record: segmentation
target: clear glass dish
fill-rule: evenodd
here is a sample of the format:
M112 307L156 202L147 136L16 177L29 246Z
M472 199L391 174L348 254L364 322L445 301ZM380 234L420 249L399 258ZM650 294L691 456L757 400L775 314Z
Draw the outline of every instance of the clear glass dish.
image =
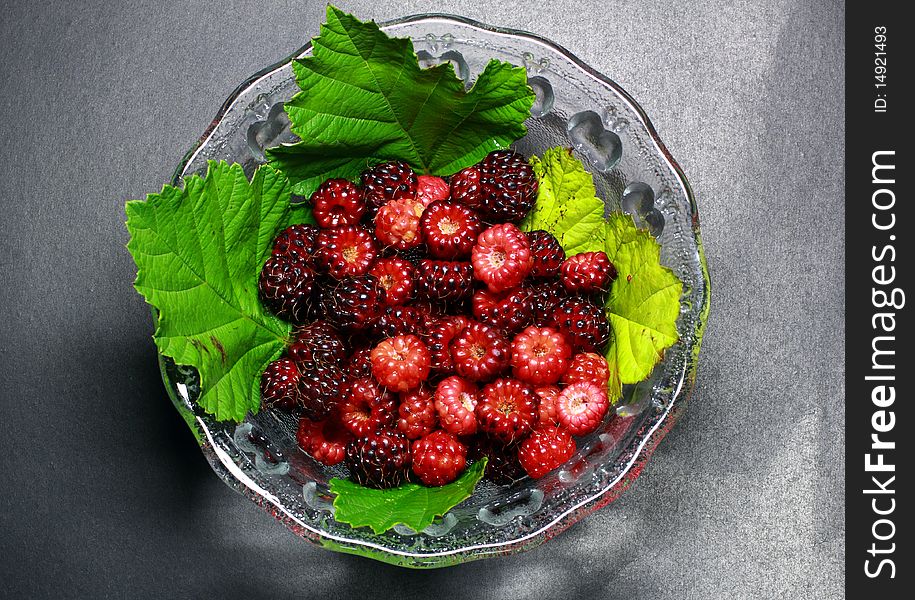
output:
M301 537L327 548L411 567L438 567L529 549L551 538L595 510L610 503L632 484L655 448L682 411L694 383L698 355L709 306L709 279L700 237L697 205L684 175L658 137L643 110L616 84L587 66L564 49L536 35L486 26L463 18L441 15L423 15L392 21L381 26L389 35L411 38L421 62L430 65L449 60L468 85L492 57L526 67L537 98L528 126L528 135L514 146L529 156L556 145L571 146L594 174L597 187L609 210L624 209L657 237L662 246L662 261L685 282L678 325L680 341L669 350L648 381L627 387L614 417L580 443L578 454L564 467L537 481L526 479L504 488L483 481L472 496L420 533L401 526L380 535L335 521L327 481L345 471L320 465L297 448L294 421L267 410L240 424L217 422L197 408L194 399L199 390L197 372L160 357L163 378L172 401L194 431L212 468L230 486L257 503ZM294 141L282 105L297 91L290 60L310 53L310 45L243 82L221 107L216 118L177 168L172 182L177 186L186 175L205 172L207 159L241 163L249 174L264 161L264 147Z

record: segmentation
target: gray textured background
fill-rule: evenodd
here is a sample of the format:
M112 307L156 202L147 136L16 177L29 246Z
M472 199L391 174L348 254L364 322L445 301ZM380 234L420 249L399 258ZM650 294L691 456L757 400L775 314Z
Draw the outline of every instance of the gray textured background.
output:
M323 14L322 2L208 1L55 2L0 5L0 374L0 474L0 580L10 597L369 597L387 592L402 598L477 596L488 598L840 598L843 581L844 168L844 4L837 2L774 0L685 3L681 0L511 2L339 2L361 17L385 18L427 11L454 12L497 25L531 30L551 38L621 84L643 105L696 189L713 285L713 308L701 357L699 383L686 414L624 497L532 553L434 572L411 572L310 547L214 477L165 395L156 370L148 310L130 286L135 269L124 248L123 201L158 189L237 83L258 69L286 55L315 33Z

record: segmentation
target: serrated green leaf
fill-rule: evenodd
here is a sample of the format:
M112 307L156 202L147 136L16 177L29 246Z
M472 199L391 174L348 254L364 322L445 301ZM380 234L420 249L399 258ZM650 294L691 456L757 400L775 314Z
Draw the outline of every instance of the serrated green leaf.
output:
M526 69L491 60L468 92L450 62L421 70L410 39L390 38L372 22L363 22L329 5L326 23L321 26L320 36L313 39L313 55L292 62L300 91L285 106L293 132L302 139L297 143L268 149L268 160L295 182L295 193L308 196L322 180L331 177L353 178L369 165L386 160L403 160L422 172L444 176L481 160L490 151L504 147L527 133L524 124L535 97L527 82Z
M580 253L603 249L604 216L605 204L596 194L592 176L567 148L557 147L546 150L542 158L532 157L531 163L539 182L537 199L534 208L521 223L520 228L525 231L544 230L554 235L569 256Z
M330 491L336 495L333 502L335 509L334 517L337 521L349 524L354 527L368 526L377 534L388 530L398 524L403 524L418 532L431 524L437 516L442 516L459 503L471 496L473 490L484 474L486 458L474 463L455 482L439 487L430 487L409 483L396 488L381 490L364 487L351 481L334 478L330 480Z
M154 339L161 353L181 364L194 366L201 374L201 393L197 403L218 419L242 421L248 411L257 412L260 401L258 378L268 362L281 353L292 327L268 313L257 298L257 280L261 267L269 255L275 235L291 222L310 220L306 210L291 210L289 181L271 167L260 167L249 183L240 165L211 162L205 177L193 176L186 178L183 189L166 185L160 193L149 195L146 201L131 201L126 204L127 225L131 238L127 246L139 269L134 286L144 298L160 312Z
M619 397L622 384L636 383L647 378L655 366L663 358L663 352L678 340L676 321L679 314L682 283L670 270L660 264L660 246L650 233L635 226L631 216L621 213L611 213L605 228L605 250L619 273L612 285L606 307L606 312L613 334L606 356L612 374L610 388L614 398Z

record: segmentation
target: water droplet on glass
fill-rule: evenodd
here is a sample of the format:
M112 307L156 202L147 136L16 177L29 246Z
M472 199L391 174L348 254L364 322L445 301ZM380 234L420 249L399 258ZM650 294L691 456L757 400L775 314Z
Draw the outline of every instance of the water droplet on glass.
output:
M650 233L655 237L659 237L663 231L665 223L664 215L656 209L653 209L647 213L642 217L648 228Z
M649 185L642 182L633 182L624 189L621 199L621 207L623 211L635 216L642 216L650 211L654 208L654 194L653 190Z
M575 114L569 120L567 126L568 135L574 147L587 156L594 167L603 172L609 171L619 163L622 156L622 142L616 133L604 129L602 121L599 115L592 111L584 111Z
M454 68L456 75L467 84L470 82L470 70L467 62L461 53L452 50L443 53L438 59L440 63L450 62Z
M538 118L543 116L551 111L555 100L552 86L548 80L540 76L534 76L527 81L535 93L535 99L531 109L531 115Z

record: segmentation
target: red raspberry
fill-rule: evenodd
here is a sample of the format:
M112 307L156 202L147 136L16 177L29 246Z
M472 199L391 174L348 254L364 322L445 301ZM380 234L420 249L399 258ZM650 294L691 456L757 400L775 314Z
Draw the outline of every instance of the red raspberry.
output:
M520 380L538 386L556 383L569 367L572 351L570 346L563 335L557 331L549 328L528 327L514 338L511 345L511 362L514 376Z
M295 340L287 350L288 357L297 363L302 370L316 369L326 365L340 365L345 360L348 351L343 341L334 328L324 321L316 321L306 326L298 328L295 332Z
M472 381L482 381L491 379L503 372L508 365L510 357L510 345L496 329L478 322L472 322L451 341L451 355L456 373Z
M346 370L347 376L351 379L355 379L363 377L369 377L371 374L371 361L370 356L372 347L366 346L358 349L354 350L351 356Z
M385 291L374 277L366 275L339 281L336 286L324 290L321 297L321 310L325 319L337 328L346 331L359 331L369 328L384 310Z
M473 290L473 268L469 262L443 261L424 259L417 263L416 287L418 297L426 299L447 302L457 302L470 296Z
M610 327L602 309L582 298L574 297L563 300L553 312L548 320L547 325L564 333L572 344L574 352L602 352L609 340L610 334Z
M478 290L474 293L472 310L475 317L480 321L502 330L506 335L513 335L529 324L534 320L533 308L530 302L530 292L522 287L510 291L497 294L485 289Z
M370 275L376 277L381 285L385 290L385 301L389 306L404 304L413 298L414 290L415 269L412 263L403 258L379 258L369 271Z
M344 179L329 179L322 183L312 195L310 201L314 218L320 227L327 228L358 224L366 209L365 202L360 191L354 183Z
M533 265L530 273L530 277L541 278L552 278L559 274L562 264L566 257L565 252L557 239L551 233L541 230L526 232L533 260Z
M576 450L575 441L569 433L558 427L541 425L525 440L518 447L518 458L522 466L529 476L535 479L541 478L549 472L563 464L573 456Z
M562 264L561 268L563 285L570 293L595 294L602 294L608 291L617 274L614 265L603 251L581 253L567 258Z
M405 198L391 201L382 206L375 217L375 234L379 241L386 246L401 250L407 250L419 246L422 242L419 223L424 208L421 203L412 198Z
M311 266L316 266L314 261L317 250L317 239L320 231L315 225L307 224L297 224L286 228L275 239L272 255L277 256L285 255L294 260L304 261Z
M439 430L431 433L413 443L412 452L412 470L426 486L440 486L452 482L464 471L466 464L467 447L449 433Z
M407 438L413 440L425 436L435 429L437 422L437 414L432 395L427 389L420 387L413 391L402 394L398 411L399 418L397 422L398 429L405 434Z
M540 326L545 325L549 320L552 314L558 306L568 295L564 287L558 279L534 283L529 280L525 281L523 289L527 290L528 294L528 303L531 308L534 323Z
M483 199L480 187L480 170L478 165L465 168L451 177L450 190L452 199L474 209L480 208L483 203Z
M398 336L382 341L371 351L372 371L373 375L382 386L394 391L404 392L414 388L427 379L430 369L431 359L427 349L417 336L411 334Z
M509 149L493 151L479 163L480 176L479 189L482 194L482 214L491 222L520 222L533 207L536 200L539 182L526 157Z
M433 202L448 199L450 194L449 184L445 180L440 177L428 175L419 175L417 178L417 184L416 199L421 202L426 208Z
M522 439L532 428L537 421L538 397L529 385L515 379L501 378L483 388L475 410L479 428L488 435L506 444Z
M462 436L471 435L477 432L477 422L475 412L478 401L478 388L472 382L457 376L451 376L441 381L437 386L434 397L435 408L442 428L452 434Z
M420 222L420 232L431 257L442 259L457 259L469 257L476 239L482 230L481 222L473 210L461 204L439 201L429 205L423 213Z
M259 296L264 305L274 314L283 319L296 323L305 321L309 316L313 305L316 275L313 270L304 262L283 255L270 257L263 266L258 281Z
M609 408L609 402L605 386L599 386L591 382L583 381L568 386L563 389L557 401L557 412L560 425L575 435L585 435L595 430L606 414Z
M475 276L478 280L483 281L492 292L500 292L519 286L531 270L531 254L529 250L527 238L515 225L507 223L491 227L480 234L472 251L472 262Z
M337 411L341 424L356 436L363 437L377 430L394 427L397 419L397 398L395 394L381 389L377 383L370 377L364 377L351 382L345 389L342 400L337 407Z
M395 161L378 164L362 173L361 178L364 198L370 210L376 210L391 200L406 198L412 199L416 197L417 187L417 177L413 170L406 163Z
M299 402L298 386L300 377L300 373L294 362L285 358L281 358L268 364L261 377L261 399L263 407L289 410L294 409Z
M488 460L485 469L485 477L499 485L508 485L523 478L525 473L518 460L517 451L517 445L506 445L485 436L476 436L471 447L471 454L475 461L487 456Z
M465 316L448 316L436 320L428 326L427 344L431 358L431 368L440 373L454 371L450 347L451 341L470 322Z
M367 274L374 262L378 253L374 239L369 232L360 226L346 226L322 231L318 237L318 251L317 260L320 265L332 277L339 280L348 277L352 277Z
M538 421L540 424L555 425L559 424L557 405L558 399L561 392L560 388L554 385L539 387L534 389L539 398L539 417Z
M411 462L410 442L400 431L382 430L354 440L347 445L345 459L346 464L353 478L361 485L382 489L396 487L403 483L407 478Z
M296 438L300 448L319 462L327 466L333 466L343 461L347 444L352 440L351 434L332 418L317 422L312 421L306 418L302 418L297 429Z
M423 308L418 306L388 306L373 324L371 330L373 335L379 338L388 338L400 335L411 334L423 337L426 333L425 323L426 319Z
M331 364L318 369L313 369L305 371L300 371L300 377L298 391L304 415L310 419L316 421L323 420L339 402L341 391L345 390L347 385L347 379L343 370Z
M573 356L569 367L561 380L564 385L569 385L583 381L594 383L602 387L606 387L610 378L610 373L608 364L605 358L595 353L579 353Z

